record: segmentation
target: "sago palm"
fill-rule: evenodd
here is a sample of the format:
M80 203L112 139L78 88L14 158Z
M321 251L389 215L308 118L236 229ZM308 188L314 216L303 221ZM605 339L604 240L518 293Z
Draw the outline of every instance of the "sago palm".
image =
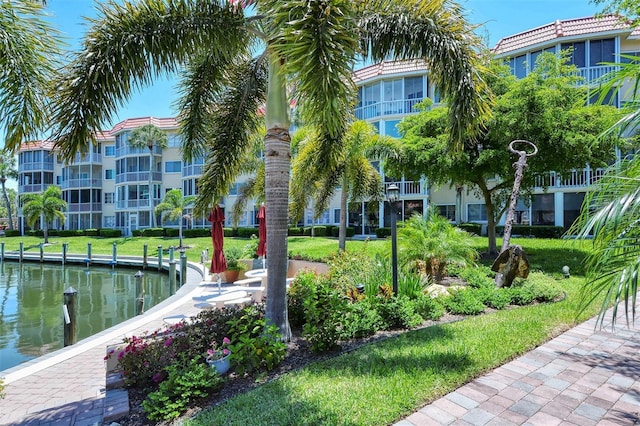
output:
M317 126L321 137L319 166L328 166L341 151L344 131L353 113L355 94L352 71L357 58L368 57L375 61L387 59L424 58L429 65L431 78L450 105L452 143L458 143L475 131L487 113L488 95L481 77L477 57L479 40L464 19L462 9L450 0L257 0L249 1L173 0L143 0L132 2L126 1L99 4L99 15L88 30L82 50L68 66L57 90L54 139L60 156L70 161L77 151L86 151L96 132L111 119L120 103L128 98L137 86L145 86L164 72L179 72L182 78L179 116L184 139L183 152L185 159L206 157L195 208L197 213L204 213L227 192L240 170L244 151L251 149L249 138L263 122L266 126L265 149L265 193L267 213L268 295L266 313L269 321L279 327L284 339L290 337L286 309L288 198L290 159L290 104L288 88L293 88L305 124Z
M67 204L62 198L62 192L60 188L56 186L49 186L42 194L32 193L26 194L21 196L22 208L23 214L26 219L29 226L33 227L39 219L42 219L41 226L43 230L44 238L44 243L48 243L48 230L50 225L57 218L61 223L65 223L65 216L63 212L67 208Z

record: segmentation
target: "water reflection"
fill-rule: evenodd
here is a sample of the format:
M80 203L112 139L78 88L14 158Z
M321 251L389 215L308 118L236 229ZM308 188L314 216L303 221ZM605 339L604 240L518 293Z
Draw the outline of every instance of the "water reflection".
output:
M0 262L0 371L63 347L63 292L70 286L77 290L78 341L135 316L136 312L136 295L135 269L111 269L92 266L89 270L82 266L32 263ZM166 275L147 270L142 278L144 291L144 309L147 310L169 296L169 281Z

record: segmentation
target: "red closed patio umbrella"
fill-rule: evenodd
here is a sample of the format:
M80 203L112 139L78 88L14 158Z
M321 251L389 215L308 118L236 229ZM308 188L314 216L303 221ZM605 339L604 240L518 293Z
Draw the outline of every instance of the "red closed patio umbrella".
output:
M259 224L259 242L257 250L257 255L262 257L263 261L263 269L265 268L266 246L267 231L266 228L266 209L263 203L259 208L257 216Z
M221 290L221 273L227 269L227 264L223 249L224 243L224 235L223 226L225 219L224 213L220 207L216 205L209 215L208 220L212 223L211 228L211 232L213 243L213 253L211 261L210 273L218 273L218 283L219 293Z

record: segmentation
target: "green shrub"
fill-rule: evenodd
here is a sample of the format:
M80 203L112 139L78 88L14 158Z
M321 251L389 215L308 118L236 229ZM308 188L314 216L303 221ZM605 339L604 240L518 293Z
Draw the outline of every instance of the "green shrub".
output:
M424 294L413 300L414 308L415 312L421 316L425 320L431 320L436 321L440 319L445 313L445 309L441 302L437 299L431 297L428 295Z
M257 237L259 232L258 228L250 227L240 227L236 229L237 237L244 238L252 238L250 237L255 236Z
M194 228L192 229L187 229L183 230L183 237L186 238L209 237L211 234L211 229L209 228Z
M243 246L240 258L245 259L253 259L258 258L257 251L259 245L259 241L258 237L254 234L252 234L246 244Z
M396 296L398 297L382 298L378 299L380 303L376 306L384 324L383 329L409 329L418 326L423 320L421 315L416 312L414 303L407 296Z
M313 235L319 237L324 237L331 234L327 234L327 226L317 225L313 227ZM312 234L312 227L304 227L304 236L311 236Z
M115 229L103 228L99 230L99 233L100 237L109 238L117 238L122 236L122 231L118 229Z
M414 299L423 294L425 290L431 283L430 276L422 275L416 273L406 272L401 272L398 276L398 294L406 296L410 299Z
M450 268L450 273L462 279L468 283L469 287L476 288L488 287L495 288L494 274L489 267L480 265L472 268L464 268L454 267Z
M20 230L15 230L15 229L13 230L5 230L5 236L8 237L14 237L21 236L21 234Z
M355 228L351 227L347 227L346 230L346 236L349 238L353 237L355 234ZM331 229L331 236L334 237L339 237L339 227L337 226Z
M191 360L185 363L180 363L169 365L165 369L168 375L167 379L161 383L158 390L148 394L142 405L147 417L151 420L170 420L176 418L188 408L190 402L208 396L211 392L215 392L222 388L223 379L217 375L214 369L205 364L201 358Z
M310 270L303 270L298 272L287 291L288 316L291 327L300 328L304 325L305 320L304 301L312 295L314 291L313 288L317 286L318 284L319 277L316 271Z
M223 228L224 237L237 237L237 233L235 228Z
M384 227L380 228L376 228L375 233L376 237L379 238L385 238L390 236L391 234L391 228L389 227Z
M481 224L473 223L461 223L463 224L459 224L455 225L456 227L465 231L469 233L469 234L476 235L480 236L481 234L482 225Z
M525 237L542 238L552 238L557 239L562 237L564 233L564 228L560 226L536 225L533 226L529 225L512 225L512 235L516 235ZM496 233L499 237L504 235L504 226L496 226Z
M446 309L451 313L457 315L476 315L484 312L486 306L478 298L477 294L467 289L452 290L451 296L445 297L442 301Z
M240 375L264 370L269 371L276 367L285 358L287 345L280 341L280 335L275 325L267 325L264 313L254 306L248 306L242 310L242 315L229 321L229 337L231 341L229 348L231 352L230 360L235 371Z
M39 237L43 237L44 235L43 230L28 230L26 233L26 235L30 236ZM49 232L51 231L50 229Z
M174 237L179 237L179 229L177 228L164 228L164 236L167 237L176 238ZM183 237L184 235L184 229L183 231Z
M508 292L511 298L511 303L515 305L527 305L531 303L535 300L535 295L532 288L528 286L526 287L522 285L516 285L515 280L511 287L508 288Z
M331 350L337 347L339 339L342 334L343 322L347 302L343 292L338 291L330 286L326 280L320 279L316 285L308 287L309 293L304 300L304 322L302 335L308 341L313 352L322 352Z
M96 237L100 235L100 230L98 229L87 229L85 230L84 231L84 235L89 236L96 236Z
M289 227L288 230L288 235L291 236L303 236L304 234L304 228L300 227Z
M503 309L511 303L511 295L507 288L496 288L493 282L492 285L488 285L481 287L468 289L473 292L478 300L479 300L486 306L496 309Z
M328 269L327 276L331 286L343 294L347 294L349 290L354 289L360 284L365 284L366 291L373 295L377 292L373 290L385 281L379 282L382 278L375 259L366 254L367 248L366 243L362 251L353 252L341 251L336 253L327 260L327 265ZM372 289L367 284L371 279L375 279L376 282ZM389 265L385 261L384 266Z
M368 300L370 299L366 299L358 302L348 304L344 313L343 327L341 339L345 339L360 338L373 335L385 325L383 319L375 307Z
M554 278L541 272L532 272L526 280L521 279L517 279L514 283L515 286L521 286L526 291L533 296L533 300L543 303L558 300L563 294L563 290Z

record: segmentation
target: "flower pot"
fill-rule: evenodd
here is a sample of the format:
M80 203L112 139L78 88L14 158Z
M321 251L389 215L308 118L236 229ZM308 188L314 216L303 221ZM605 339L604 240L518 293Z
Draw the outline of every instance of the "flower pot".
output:
M237 281L240 273L240 270L233 270L227 269L225 272L225 282L230 283Z
M216 369L216 372L220 375L224 374L228 372L230 368L230 359L229 359L231 354L228 354L228 355L222 358L215 360L207 360L207 364L211 367Z

